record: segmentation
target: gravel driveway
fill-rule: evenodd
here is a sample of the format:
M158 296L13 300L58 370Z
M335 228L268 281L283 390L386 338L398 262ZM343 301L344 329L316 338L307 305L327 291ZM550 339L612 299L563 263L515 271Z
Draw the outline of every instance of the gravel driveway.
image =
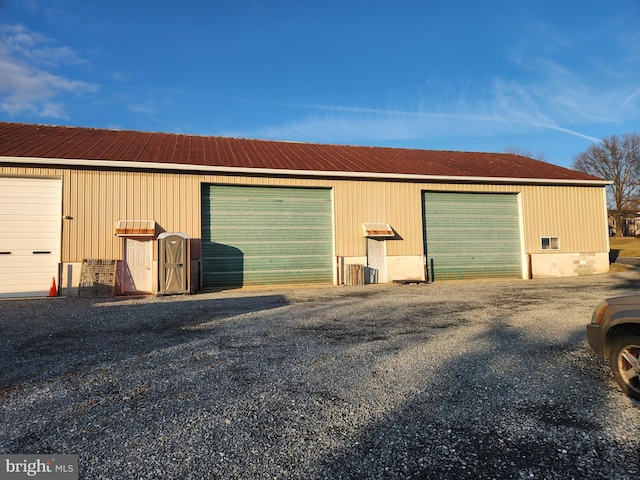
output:
M66 298L0 302L0 451L4 453L78 453L81 479L155 478L188 479L229 478L360 479L364 478L637 479L640 475L640 405L618 391L610 371L586 345L584 328L596 303L605 297L634 291L640 284L639 272L564 279L505 282L459 282L412 285L239 290L181 297L96 299Z

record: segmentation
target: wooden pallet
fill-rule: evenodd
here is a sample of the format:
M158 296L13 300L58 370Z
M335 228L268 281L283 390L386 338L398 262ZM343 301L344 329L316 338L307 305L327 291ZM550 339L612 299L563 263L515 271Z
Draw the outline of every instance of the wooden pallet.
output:
M83 259L79 289L79 297L113 297L115 292L117 265L117 260L103 259Z

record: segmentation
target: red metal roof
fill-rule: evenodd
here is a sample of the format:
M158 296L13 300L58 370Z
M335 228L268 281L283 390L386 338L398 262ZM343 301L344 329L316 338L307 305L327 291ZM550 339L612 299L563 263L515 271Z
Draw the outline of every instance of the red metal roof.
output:
M483 153L317 144L200 136L193 135L37 125L0 122L0 157L18 157L90 161L131 162L165 164L169 167L184 165L210 167L249 168L305 172L339 172L347 174L412 175L432 177L465 177L581 181L601 181L602 179L541 161L509 153Z

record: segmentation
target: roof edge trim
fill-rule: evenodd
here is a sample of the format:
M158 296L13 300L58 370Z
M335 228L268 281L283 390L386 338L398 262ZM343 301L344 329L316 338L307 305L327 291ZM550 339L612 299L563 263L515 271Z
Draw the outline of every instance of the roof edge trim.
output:
M540 178L449 176L364 172L354 172L303 170L216 166L185 164L150 162L95 160L61 159L33 157L14 157L0 156L0 162L5 162L17 164L43 164L52 166L105 167L117 169L164 170L181 170L195 172L238 174L289 175L316 177L333 177L404 180L434 182L454 182L474 183L537 184L568 185L601 186L611 185L613 182L605 180L551 179Z

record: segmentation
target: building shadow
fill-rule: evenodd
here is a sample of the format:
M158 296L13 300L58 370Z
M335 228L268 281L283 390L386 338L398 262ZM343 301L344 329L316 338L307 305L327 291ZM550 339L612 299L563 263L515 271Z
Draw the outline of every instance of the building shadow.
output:
M244 254L240 249L228 245L217 243L202 243L202 291L212 291L241 288L244 284Z

